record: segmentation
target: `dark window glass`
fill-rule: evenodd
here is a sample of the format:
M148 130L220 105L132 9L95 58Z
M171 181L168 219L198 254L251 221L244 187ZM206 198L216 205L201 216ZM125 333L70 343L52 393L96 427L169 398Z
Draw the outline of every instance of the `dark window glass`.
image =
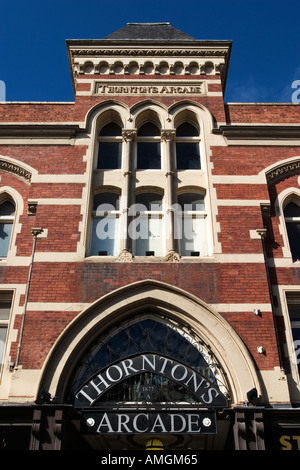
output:
M201 169L200 160L200 151L198 142L176 142L176 147L177 169L181 170L192 169Z
M300 259L300 206L293 202L291 202L285 207L284 212L285 219L286 223L287 231L292 259L295 261Z
M199 136L198 129L197 131L196 127L188 123L183 123L177 128L176 135L177 140L176 145L176 155L177 169L181 170L192 169L201 169L200 152L200 147L198 141L189 141L189 137L191 139Z
M155 137L153 136L159 137L160 135L160 131L158 127L154 124L150 122L141 126L138 131L138 136L143 137Z
M176 136L179 137L195 137L199 136L199 133L195 126L189 123L186 123L186 122L177 127Z
M99 134L99 136L110 137L114 137L121 136L121 129L119 125L115 123L111 123L104 125Z
M122 142L99 142L98 166L98 169L104 169L102 170L113 169L121 169Z
M100 205L108 205L112 208L109 210L119 210L119 203L120 197L118 194L112 193L107 193L103 192L105 193L99 193L94 196L94 199L93 210L96 211Z
M151 123L147 123L140 127L138 133L137 156L137 169L141 170L148 169L161 169L161 143L157 139L160 135L160 130L155 124Z
M0 206L0 217L10 216L14 216L15 212L15 208L14 204L9 201L4 201Z
M120 169L121 167L122 148L121 133L121 127L114 123L109 123L102 128L99 135L99 140L98 163L97 168L105 170L114 169Z

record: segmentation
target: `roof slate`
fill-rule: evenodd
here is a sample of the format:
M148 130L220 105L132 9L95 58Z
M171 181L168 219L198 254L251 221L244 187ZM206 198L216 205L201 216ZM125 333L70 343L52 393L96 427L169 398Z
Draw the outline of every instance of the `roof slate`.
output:
M163 41L195 41L195 38L186 34L178 29L174 28L171 24L166 22L167 23L127 23L126 26L107 36L102 39L109 40L122 40L124 41L131 40L138 41L136 40Z

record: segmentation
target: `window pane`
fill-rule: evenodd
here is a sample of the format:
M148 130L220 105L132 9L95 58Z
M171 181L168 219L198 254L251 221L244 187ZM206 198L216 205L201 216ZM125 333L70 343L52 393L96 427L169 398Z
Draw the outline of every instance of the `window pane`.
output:
M284 210L284 216L287 217L300 217L300 206L299 206L293 202L292 202L288 204L287 205Z
M91 251L91 255L99 255L99 252L112 256L118 255L119 224L119 218L111 216L106 217L98 217L93 219L92 236Z
M293 260L300 260L300 223L287 223L286 226L289 240L290 248Z
M99 134L101 136L112 137L121 136L121 130L120 126L115 123L108 123L110 124L106 124L101 130Z
M294 321L300 322L300 303L298 304L292 304L292 303L288 305L289 313L290 318L291 322L296 322Z
M14 204L13 204L9 201L5 201L4 203L0 205L0 217L7 216L13 216L15 212L15 209Z
M2 366L3 362L4 349L6 337L7 332L7 328L5 327L0 327L0 363Z
M0 302L0 320L8 320L10 315L11 302Z
M299 356L299 352L300 336L300 303L288 303L288 307L291 326L294 345L293 346L294 350L296 354L296 357L298 369L298 373L300 374L300 362L298 356Z
M198 142L176 142L176 149L177 169L181 170L192 169L201 169L200 160L200 148Z
M145 252L154 252L155 256L163 256L162 226L162 219L158 216L145 217L139 216L136 220L137 224L136 233L140 235L136 240L136 256L144 256L148 253Z
M199 133L195 126L189 123L183 123L177 128L176 132L176 136L181 137L194 137L199 135Z
M294 349L295 349L297 364L298 370L299 376L300 374L300 361L298 355L299 357L299 349L298 345L300 344L300 327L296 328L292 326L292 332L294 344Z
M197 216L193 217L189 216L184 216L182 219L181 247L181 254L184 256L189 256L194 253L203 256L207 256L207 245L206 226L206 222L204 217Z
M141 126L138 131L138 136L147 137L161 136L160 135L160 131L158 127L154 124L150 122Z
M8 252L9 245L12 231L12 223L0 223L0 257L6 257Z
M100 142L99 144L98 165L98 169L121 169L122 146L122 142Z
M100 206L105 205L109 206L109 210L119 210L119 203L120 197L118 194L112 193L107 193L103 192L105 193L99 193L94 196L94 200L93 209L95 212L99 207Z
M204 211L205 207L204 206L204 196L200 194L186 193L187 194L182 194L178 196L178 202L182 209L188 211L188 210L199 211Z
M160 146L161 148L160 142L138 142L137 149L137 169L161 169L161 159Z
M161 211L162 209L161 204L162 206L162 196L158 194L150 193L144 193L142 194L138 194L136 197L136 203L139 204L144 205L146 209L144 210Z

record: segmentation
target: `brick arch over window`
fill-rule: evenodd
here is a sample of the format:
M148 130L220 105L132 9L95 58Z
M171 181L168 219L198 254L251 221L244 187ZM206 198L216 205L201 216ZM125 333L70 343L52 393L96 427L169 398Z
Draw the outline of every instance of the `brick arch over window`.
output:
M66 401L67 388L72 375L84 349L88 347L101 333L135 314L142 314L150 310L168 317L172 320L186 325L199 336L204 343L210 346L213 353L224 372L231 394L233 404L243 403L249 390L255 387L261 396L261 387L252 358L242 341L226 321L216 312L198 298L182 290L167 284L151 280L144 280L119 289L101 298L80 314L67 328L58 339L51 351L45 364L38 391L45 388L61 402Z

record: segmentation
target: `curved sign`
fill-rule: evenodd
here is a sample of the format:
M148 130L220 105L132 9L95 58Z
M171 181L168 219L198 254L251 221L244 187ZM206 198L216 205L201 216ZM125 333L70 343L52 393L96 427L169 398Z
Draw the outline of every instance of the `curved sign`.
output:
M81 408L93 406L101 396L111 388L121 382L128 379L133 376L147 372L151 372L174 381L187 389L206 407L219 408L227 407L228 403L227 398L210 382L193 369L186 365L168 357L156 354L146 353L125 359L110 365L95 375L75 394L74 407Z

